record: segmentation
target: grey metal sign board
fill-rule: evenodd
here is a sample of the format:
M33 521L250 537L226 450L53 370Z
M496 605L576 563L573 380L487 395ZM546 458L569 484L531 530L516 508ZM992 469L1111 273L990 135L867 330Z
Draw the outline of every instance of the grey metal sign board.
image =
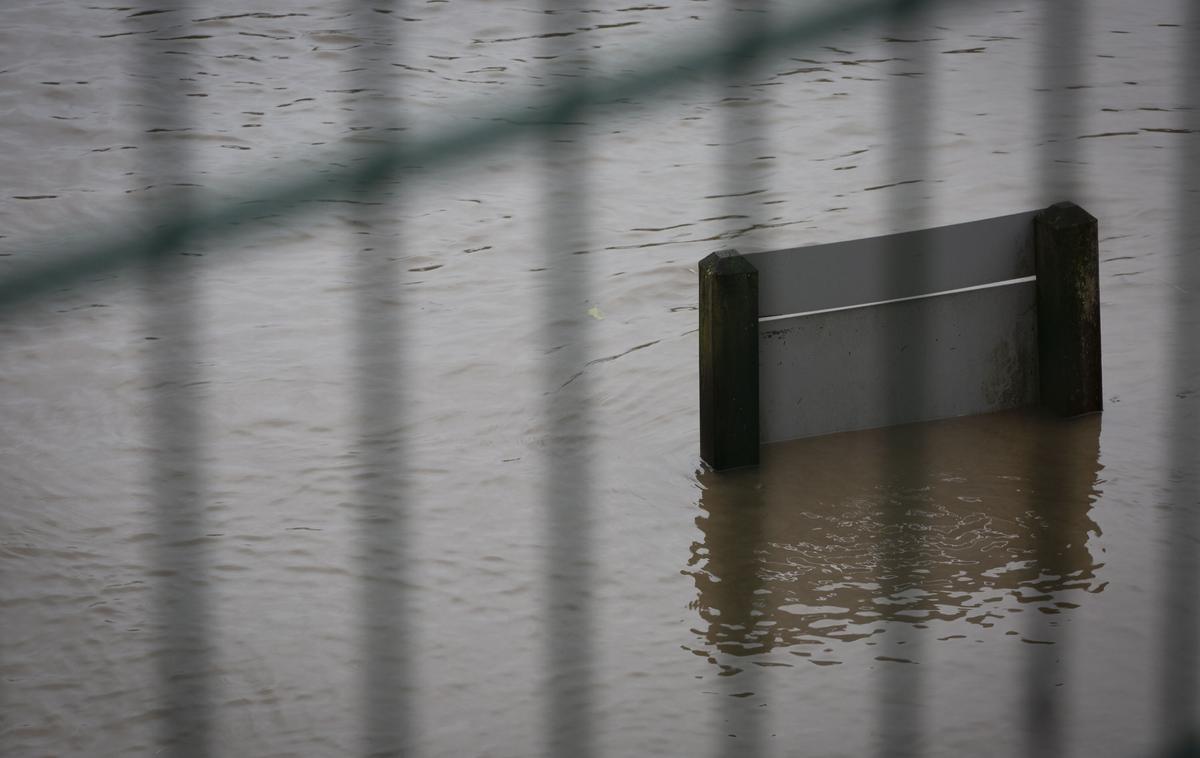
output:
M1025 212L983 220L885 236L799 248L744 254L745 258L759 270L759 317L767 317L871 303L952 290L1030 276L1035 272L1033 219L1037 212Z
M1036 295L1034 281L1017 284L770 321L759 322L759 398L760 442L767 442L996 411L1038 402Z
M1060 203L1044 209L932 229L826 245L742 255L732 249L713 253L700 262L700 405L701 457L715 469L756 464L761 443L1003 410L1038 403L1065 417L1100 410L1102 403L1098 269L1098 227L1096 219L1073 203Z

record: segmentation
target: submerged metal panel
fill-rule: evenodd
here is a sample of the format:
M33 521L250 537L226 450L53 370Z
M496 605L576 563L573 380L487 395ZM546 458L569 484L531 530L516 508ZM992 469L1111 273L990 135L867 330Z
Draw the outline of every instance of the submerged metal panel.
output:
M1037 210L994 218L880 237L743 255L760 271L759 315L765 317L891 300L1026 277L1034 274L1033 218ZM897 255L903 257L905 266L888 265Z
M760 438L765 442L989 412L1038 402L1036 299L1035 281L759 323ZM926 379L923 387L902 379L914 376Z

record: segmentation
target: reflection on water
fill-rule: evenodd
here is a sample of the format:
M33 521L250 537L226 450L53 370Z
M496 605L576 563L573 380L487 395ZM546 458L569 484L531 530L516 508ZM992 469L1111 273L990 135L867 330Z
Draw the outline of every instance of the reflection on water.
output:
M838 643L869 640L895 620L938 632L938 623L962 620L981 627L1012 626L1009 634L1022 635L1022 625L1011 617L1029 608L1052 615L1068 611L1105 587L1096 577L1100 565L1087 548L1088 535L1100 533L1089 512L1096 495L1100 415L1061 420L1027 410L788 442L765 447L762 466L721 473L701 472L703 514L696 519L704 540L693 544L689 564L697 589L706 652L748 657L780 648L818 664L838 663ZM889 451L921 444L929 470L917 486L899 486L887 466ZM1054 472L1054 477L1037 477L1038 470Z

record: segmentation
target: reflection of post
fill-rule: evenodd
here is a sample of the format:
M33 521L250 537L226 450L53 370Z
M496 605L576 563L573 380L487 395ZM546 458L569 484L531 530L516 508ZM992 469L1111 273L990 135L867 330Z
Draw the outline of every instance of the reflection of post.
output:
M1080 465L1079 448L1087 448L1092 440L1063 440L1061 434L1046 434L1039 437L1027 466L1029 470L1027 490L1031 512L1036 517L1033 539L1034 562L1039 574L1021 584L1026 601L1039 603L1038 613L1027 614L1022 630L1023 638L1034 643L1026 650L1024 708L1027 719L1026 754L1032 758L1062 755L1064 744L1061 683L1066 679L1068 649L1056 647L1068 641L1059 623L1061 610L1074 606L1054 597L1056 592L1072 581L1079 565L1080 540L1086 538L1086 529L1078 526L1077 492L1086 490L1094 476L1089 466ZM1088 428L1099 428L1099 416L1058 421L1062 428L1071 430L1079 426L1082 435L1094 434Z
M718 554L706 556L706 570L695 575L702 596L717 597L717 601L699 609L708 626L705 638L709 661L720 669L723 695L720 711L721 732L728 735L717 755L750 758L760 755L765 731L763 707L766 703L765 672L755 665L741 665L738 659L767 650L769 630L757 622L763 615L761 588L761 554L766 545L763 532L763 494L757 468L745 468L709 478L708 484L720 490L711 494L730 505L719 513L710 513L708 518L723 522L716 530L728 537ZM693 563L702 557L694 553Z
M699 267L700 414L701 458L717 470L758 463L759 453L758 300L758 271L733 249L712 253L701 261Z
M881 621L922 623L963 621L985 627L1010 624L1011 615L1034 603L1051 615L1071 606L1054 593L1091 587L1095 564L1085 543L1096 527L1089 514L1098 467L1099 415L1063 420L1033 411L1014 411L889 429L850 433L765 446L761 466L754 471L699 475L705 488L699 504L705 512L697 521L704 540L692 546L699 611L708 624L704 638L710 649L732 654L764 653L779 645L821 664L836 654L833 641L848 642L875 634ZM931 476L921 487L902 487L885 464L895 448L918 433L924 443ZM898 587L893 595L883 598L878 575L885 529L893 543L892 562L921 561L921 585ZM1052 462L1058 478L1053 504L1040 501L1052 493L1033 492L1034 508L1030 506L1028 463L1040 439L1057 452ZM894 517L920 504L921 521ZM982 602L1000 595L1000 602Z
M1051 593L1073 578L1092 559L1085 545L1088 532L1099 529L1087 514L1095 495L1094 486L1099 468L1098 457L1100 422L1099 415L1075 419L1045 419L1042 425L1045 430L1034 447L1037 456L1025 464L1034 468L1029 480L1028 501L1039 517L1038 533L1033 547L1041 576L1040 581L1029 583L1045 593Z
M760 565L765 545L763 541L764 500L758 468L719 474L704 472L699 475L706 488L701 502L709 513L696 520L701 531L713 537L705 542L706 551L693 546L693 563L703 559L705 569L694 574L701 598L700 612L708 624L707 642L718 651L735 656L761 652L766 648L758 639L764 629L756 625L756 618L763 612L755 608L761 586Z

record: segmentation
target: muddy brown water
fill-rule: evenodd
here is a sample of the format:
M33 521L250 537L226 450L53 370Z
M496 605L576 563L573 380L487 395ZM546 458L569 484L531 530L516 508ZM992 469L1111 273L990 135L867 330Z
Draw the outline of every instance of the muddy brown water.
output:
M716 248L778 249L1043 207L1041 110L1043 17L1036 3L999 3L942 13L923 29L926 71L907 70L906 45L873 25L765 61L745 87L707 83L585 114L573 137L586 148L560 160L583 178L588 222L563 250L545 250L547 168L539 141L525 139L464 165L415 173L377 199L396 226L365 226L351 205L332 201L195 251L186 266L200 294L201 346L190 367L201 406L203 509L196 588L208 598L207 674L217 755L347 755L361 749L364 672L358 484L363 468L355 415L353 254L364 245L386 250L400 281L404 358L406 587L415 755L548 755L546 729L546 472L586 459L588 591L592 730L596 755L866 755L904 730L919 734L927 755L1025 755L1035 731L1030 687L1049 687L1066 755L1142 755L1155 745L1162 669L1161 643L1173 611L1192 605L1163 569L1171 502L1168 428L1197 414L1196 379L1170 379L1173 303L1194 303L1195 284L1175 278L1175 172L1185 139L1179 100L1182 6L1108 1L1089 5L1072 142L1079 203L1100 219L1105 413L1064 422L1026 411L770 445L760 469L715 476L698 463L695 262ZM0 321L0 753L7 755L154 755L165 746L157 668L163 636L155 604L166 531L152 509L149 355L171 332L147 318L142 278L124 272L45 296ZM139 157L157 143L187 147L195 190L221 194L264 178L329 167L373 135L352 71L374 33L323 3L211 3L187 16L54 0L0 9L0 269L69 241L142 226L137 212L164 192ZM547 82L546 31L561 23L563 58L601 76L624 71L684 39L717 40L727 18L716 2L602 3L551 18L533 6L452 1L405 7L391 76L413 135L469 123L477 112L536 95ZM928 81L928 159L921 182L896 184L889 87ZM183 131L147 131L168 117L139 105L146 74L134 53L143 38L182 58L191 122ZM584 294L547 313L548 289L567 270L583 276ZM729 112L758 121L748 146L729 149ZM732 162L749 152L736 195L726 190ZM571 426L587 397L587 434Z

